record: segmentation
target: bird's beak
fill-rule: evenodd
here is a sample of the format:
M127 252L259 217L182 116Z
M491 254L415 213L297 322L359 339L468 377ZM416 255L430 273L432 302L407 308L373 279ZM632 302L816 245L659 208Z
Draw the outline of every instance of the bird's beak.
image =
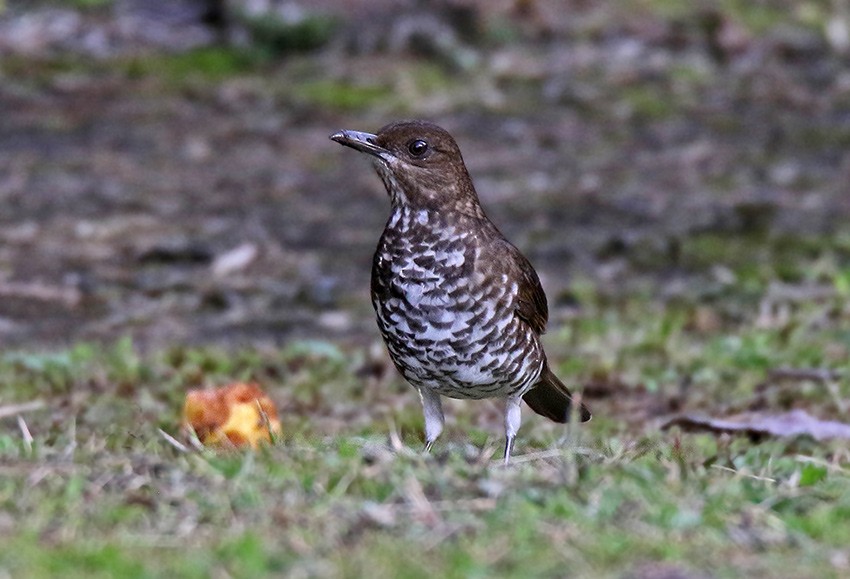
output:
M380 157L390 152L388 150L376 144L377 136L373 134L349 130L341 130L331 135L330 139L345 146L350 147L359 151Z

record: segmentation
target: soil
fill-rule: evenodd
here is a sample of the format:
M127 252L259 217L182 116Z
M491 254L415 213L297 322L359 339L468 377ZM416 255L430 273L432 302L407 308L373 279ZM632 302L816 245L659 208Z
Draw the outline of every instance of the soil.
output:
M222 37L221 30L196 18L192 34L133 12L132 1L87 11L42 3L11 3L0 17L0 341L4 348L54 348L84 339L107 343L128 334L145 349L182 343L279 344L298 337L360 342L377 337L368 296L370 258L388 212L388 199L367 160L327 139L340 127L371 131L396 118L423 117L441 123L456 136L488 214L539 270L555 314L574 305L573 281L590 280L598 292L617 294L647 287L660 296L681 291L694 298L718 273L708 264L682 256L681 245L694 236L741 237L765 244L784 236L801 237L842 235L850 209L850 71L847 53L819 29L790 19L753 30L744 16L693 10L672 17L625 4L608 12L577 2L436 3L430 8L403 2L317 4L338 22L332 35L317 47L284 51L240 64L245 45ZM188 58L222 58L224 72ZM570 4L569 19L556 7Z

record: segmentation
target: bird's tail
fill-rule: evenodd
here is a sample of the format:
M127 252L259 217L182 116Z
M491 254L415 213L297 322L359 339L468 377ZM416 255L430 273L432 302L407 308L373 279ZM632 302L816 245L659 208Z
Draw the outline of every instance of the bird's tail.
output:
M567 423L570 419L572 400L571 394L568 389L554 374L546 364L537 383L527 392L522 397L532 410L558 423ZM591 412L584 404L580 404L576 416L582 423L591 419Z

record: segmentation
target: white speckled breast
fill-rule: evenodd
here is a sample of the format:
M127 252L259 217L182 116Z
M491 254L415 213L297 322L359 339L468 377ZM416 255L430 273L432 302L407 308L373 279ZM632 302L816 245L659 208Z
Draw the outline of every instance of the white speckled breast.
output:
M455 398L482 398L521 395L539 378L545 356L537 337L516 315L517 286L504 275L489 279L475 265L484 239L472 240L470 235L485 235L488 230L462 223L447 223L437 212L399 207L394 209L375 254L372 275L372 294L379 327L395 364L408 381L417 387L426 386L443 395Z

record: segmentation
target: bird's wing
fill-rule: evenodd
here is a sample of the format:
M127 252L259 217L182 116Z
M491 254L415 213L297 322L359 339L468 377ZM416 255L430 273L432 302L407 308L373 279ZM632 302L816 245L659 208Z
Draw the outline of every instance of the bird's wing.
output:
M548 317L548 309L547 300L538 276L528 259L514 246L502 237L494 246L494 262L504 273L508 275L508 279L516 281L518 286L514 297L516 315L531 327L533 331L539 335L545 333Z
M527 259L519 251L513 248L518 257L517 264L521 269L521 275L518 276L519 282L516 314L527 323L538 335L545 332L548 319L548 306L546 297L541 285L538 275Z

